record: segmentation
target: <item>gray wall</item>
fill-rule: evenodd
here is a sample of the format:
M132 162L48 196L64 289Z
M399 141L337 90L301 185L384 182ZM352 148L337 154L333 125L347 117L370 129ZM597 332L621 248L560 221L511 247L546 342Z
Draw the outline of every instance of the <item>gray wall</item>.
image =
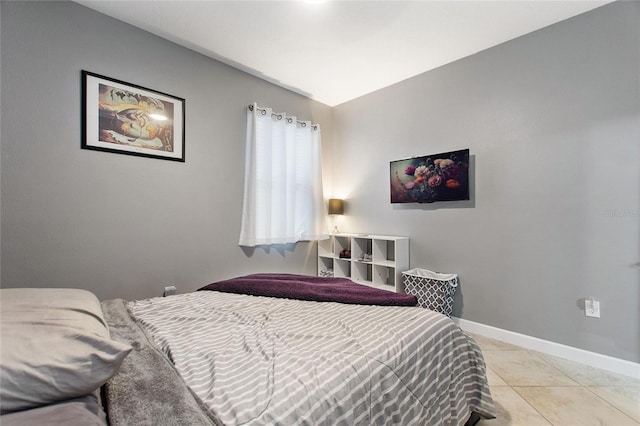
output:
M334 189L349 200L342 228L354 232L376 232L411 236L411 266L460 274L461 285L453 315L477 322L636 362L640 361L639 198L640 168L640 2L616 2L334 108L335 144L340 147L333 166ZM426 205L390 205L389 200L389 161L464 148L470 148L473 159L471 201ZM601 301L601 319L585 318L582 300L592 295Z
M306 243L269 249L243 250L238 245L243 187L246 105L255 102L320 123L327 148L331 143L331 109L145 32L71 2L2 2L1 46L2 60L2 215L2 287L79 287L94 291L101 298L120 297L130 299L161 295L165 285L176 285L179 292L187 292L218 279L249 272L280 271L315 274L316 268L315 245ZM186 98L186 163L91 151L80 149L80 110L82 69Z

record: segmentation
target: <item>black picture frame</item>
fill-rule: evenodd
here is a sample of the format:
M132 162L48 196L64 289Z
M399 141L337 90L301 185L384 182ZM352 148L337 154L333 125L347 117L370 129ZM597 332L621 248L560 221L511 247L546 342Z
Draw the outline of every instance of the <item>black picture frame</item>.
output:
M185 162L185 99L134 84L82 70L82 141L81 148L98 151Z
M470 149L452 151L390 162L390 200L392 204L411 203L430 203L442 201L454 201L469 200L469 171Z

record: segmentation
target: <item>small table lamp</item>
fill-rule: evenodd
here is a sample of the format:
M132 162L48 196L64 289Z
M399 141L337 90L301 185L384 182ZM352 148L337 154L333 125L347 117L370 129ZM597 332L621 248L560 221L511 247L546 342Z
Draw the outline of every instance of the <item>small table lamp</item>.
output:
M342 199L329 199L328 208L328 215L344 215L344 203ZM333 233L340 233L334 219L334 226Z

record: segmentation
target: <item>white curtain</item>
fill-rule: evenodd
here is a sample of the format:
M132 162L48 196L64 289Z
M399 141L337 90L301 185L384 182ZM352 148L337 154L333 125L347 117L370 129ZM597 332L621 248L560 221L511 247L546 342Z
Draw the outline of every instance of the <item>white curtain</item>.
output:
M321 133L319 125L313 125L309 122L299 122L295 116L288 116L283 113L273 113L270 108L261 108L254 104L247 109L247 122L244 195L241 230L239 242L240 246L250 246L294 243L298 241L322 239L327 237L326 209L324 204L322 182L321 141Z

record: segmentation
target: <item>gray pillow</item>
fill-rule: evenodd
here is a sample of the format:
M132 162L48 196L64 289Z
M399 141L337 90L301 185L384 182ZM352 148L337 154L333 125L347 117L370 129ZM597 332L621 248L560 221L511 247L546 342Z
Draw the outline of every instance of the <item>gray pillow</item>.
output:
M71 289L52 289L23 288L19 289L0 289L0 412L4 414L86 395L97 389L116 373L123 360L131 350L130 346L110 339L108 328L103 316L99 301L94 294L85 290Z

